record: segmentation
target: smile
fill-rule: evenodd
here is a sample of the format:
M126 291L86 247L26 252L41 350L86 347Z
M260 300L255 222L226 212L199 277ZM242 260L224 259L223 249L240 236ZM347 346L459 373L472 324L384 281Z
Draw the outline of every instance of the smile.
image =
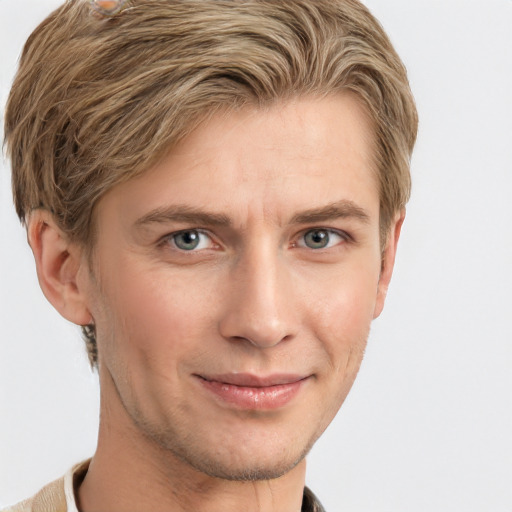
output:
M199 381L205 390L212 394L218 399L239 409L256 410L268 410L280 408L289 403L299 392L301 388L309 377L294 375L274 375L266 377L260 377L248 374L230 374L204 377L197 374Z

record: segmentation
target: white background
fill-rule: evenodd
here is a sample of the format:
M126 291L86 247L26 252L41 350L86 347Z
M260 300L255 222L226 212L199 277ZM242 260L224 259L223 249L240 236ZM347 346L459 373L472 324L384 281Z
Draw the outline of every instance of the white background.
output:
M420 114L420 134L413 162L414 189L403 234L394 278L383 317L374 323L365 361L355 386L339 415L309 456L308 481L329 511L416 512L512 512L512 108L512 0L367 0L367 4L382 22L407 65ZM61 319L48 305L38 287L31 255L11 203L8 164L1 160L0 187L0 506L22 499L67 470L69 466L93 453L97 428L98 392L96 379L89 370L78 330ZM58 4L58 0L0 0L0 102L3 108L22 43L36 24Z

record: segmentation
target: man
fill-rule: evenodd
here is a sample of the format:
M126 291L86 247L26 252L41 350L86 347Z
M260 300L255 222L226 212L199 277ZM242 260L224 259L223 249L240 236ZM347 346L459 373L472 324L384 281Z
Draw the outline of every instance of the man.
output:
M417 118L404 67L376 19L356 0L159 0L116 2L78 0L65 3L38 27L27 42L6 110L6 142L12 163L15 204L20 218L26 223L43 294L64 317L82 327L91 364L98 369L102 396L98 447L93 457L12 510L124 511L321 511L321 504L305 486L305 456L338 411L358 373L371 321L382 312L410 187L409 160L416 136Z

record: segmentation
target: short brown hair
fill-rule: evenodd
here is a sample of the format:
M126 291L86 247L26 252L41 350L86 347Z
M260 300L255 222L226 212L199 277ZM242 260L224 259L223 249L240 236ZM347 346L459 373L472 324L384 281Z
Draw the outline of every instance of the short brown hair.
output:
M87 0L69 0L42 22L26 43L6 109L5 136L11 162L15 207L22 221L33 208L44 208L52 212L62 229L72 239L87 246L91 242L92 212L99 199L113 186L147 170L204 119L220 109L236 109L248 104L263 106L302 95L326 95L349 89L362 101L375 127L377 168L380 191L380 219L383 238L395 213L404 207L410 195L409 161L417 133L417 115L405 68L380 24L358 0L130 0L114 15L98 14ZM89 352L92 363L96 361L94 336L90 333Z

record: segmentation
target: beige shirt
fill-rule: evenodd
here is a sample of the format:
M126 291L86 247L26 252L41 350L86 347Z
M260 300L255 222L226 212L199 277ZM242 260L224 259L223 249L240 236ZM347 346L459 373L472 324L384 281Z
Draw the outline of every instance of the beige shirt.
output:
M8 507L1 512L79 512L76 503L74 490L77 482L81 482L89 466L90 459L73 467L60 479L49 484L42 489L34 496L14 506Z
M79 512L77 507L74 490L83 479L89 466L90 459L75 466L62 478L46 486L38 492L35 496L16 505L3 510L0 512ZM307 488L305 488L302 508L302 512L326 512L312 492Z

